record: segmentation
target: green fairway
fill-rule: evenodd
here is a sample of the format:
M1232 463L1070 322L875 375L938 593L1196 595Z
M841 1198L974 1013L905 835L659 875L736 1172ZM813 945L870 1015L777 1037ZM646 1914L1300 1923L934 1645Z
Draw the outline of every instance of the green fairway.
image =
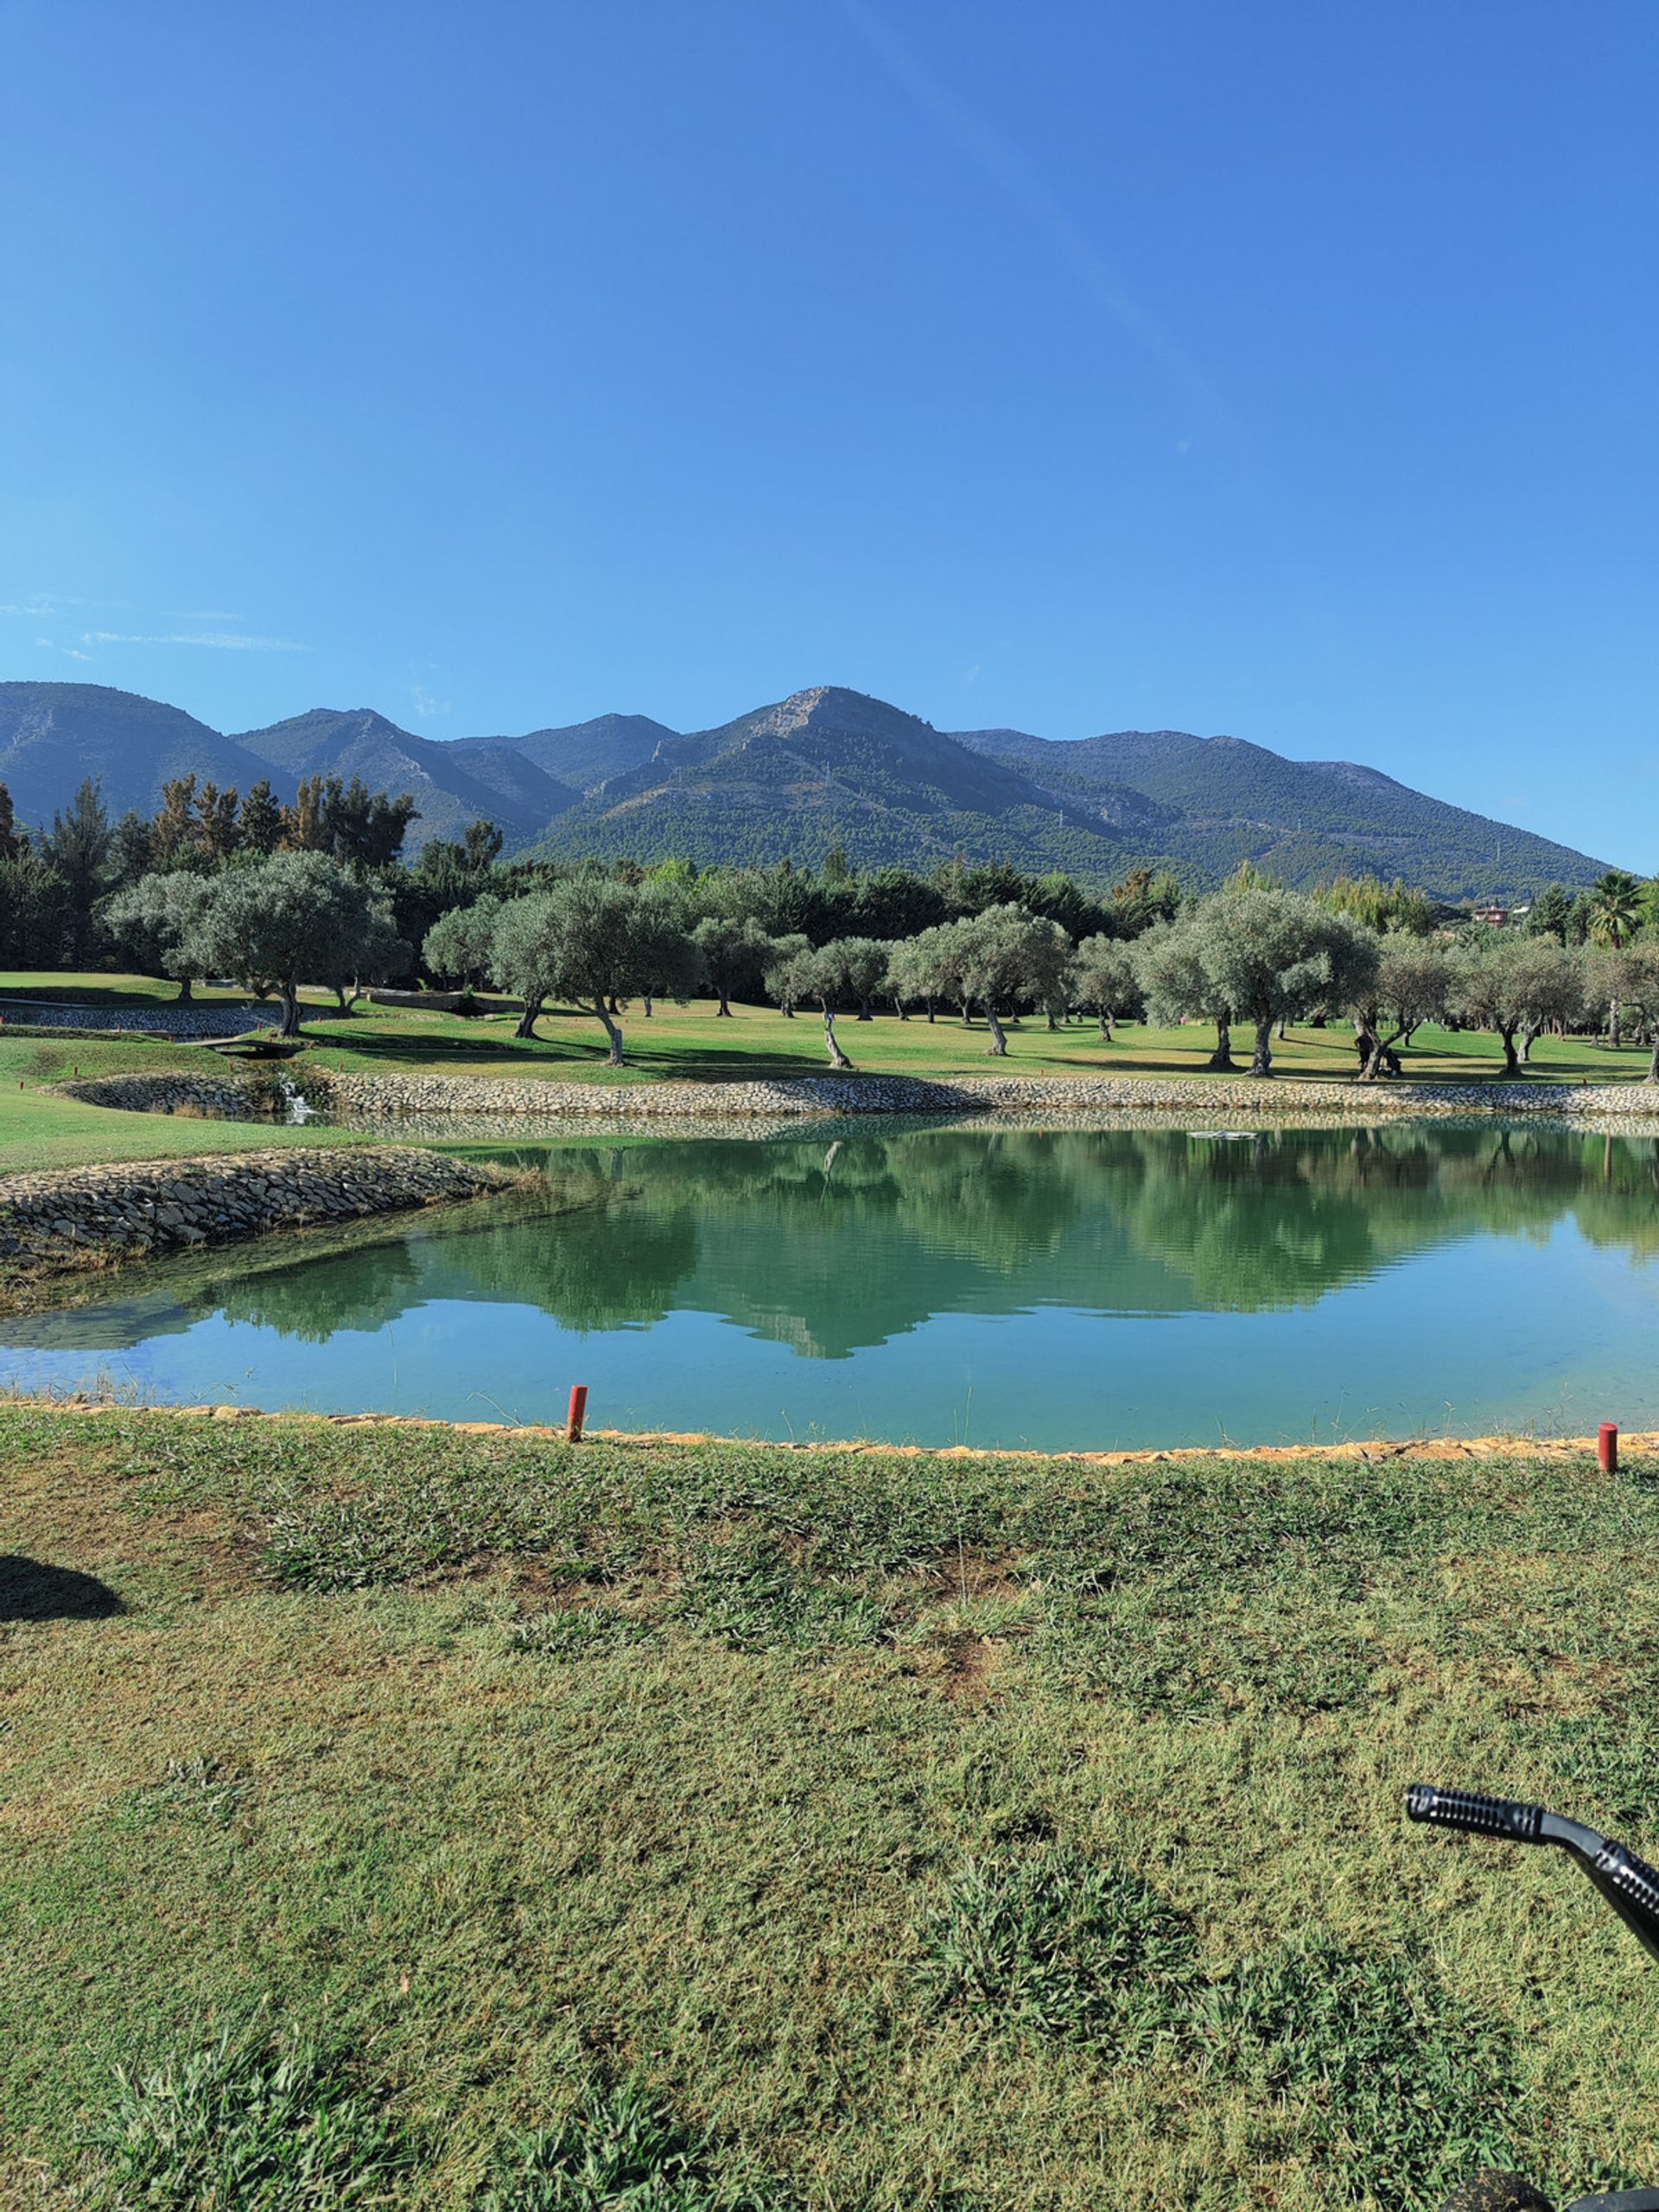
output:
M433 1011L365 1006L343 1018L325 998L313 998L306 1013L307 1060L325 1067L367 1072L409 1071L626 1084L671 1078L706 1082L779 1077L826 1071L820 1020L739 1004L729 1019L717 1017L710 1002L658 1003L648 1021L637 1006L625 1019L630 1065L619 1073L605 1067L605 1039L597 1022L564 1010L545 1016L534 1041L515 1039L511 1014L468 1019ZM218 1057L200 1044L61 1035L35 1039L15 1025L0 1026L0 1171L245 1147L271 1141L271 1130L114 1113L34 1094L78 1070L86 1076L149 1069L213 1072ZM843 1015L837 1030L858 1071L928 1077L994 1074L1013 1077L1151 1074L1205 1077L1214 1033L1200 1025L1163 1030L1128 1024L1104 1046L1093 1022L1075 1021L1051 1033L1039 1018L1011 1024L1008 1057L991 1059L985 1030L943 1014L932 1025L918 1015L902 1022L888 1011L864 1024ZM1610 1048L1592 1039L1542 1038L1535 1046L1527 1080L1582 1083L1639 1080L1649 1058L1642 1047ZM1501 1050L1491 1035L1424 1028L1404 1056L1408 1077L1480 1083L1503 1079ZM170 1001L172 988L140 977L0 975L0 995L30 993L150 1007ZM1356 1055L1348 1027L1294 1028L1274 1052L1279 1073L1351 1085Z
M11 2205L64 2205L78 2173L100 2205L218 2206L203 2177L255 2123L260 2050L315 2052L290 2120L344 2094L340 2157L372 2202L451 2207L493 2178L498 2208L589 2204L555 2123L585 2109L588 2152L604 2164L647 2101L659 2158L680 2147L705 2193L651 2204L1205 2208L1425 2205L1483 2154L1532 2164L1560 2189L1630 2179L1651 2156L1659 2057L1654 1977L1632 1941L1562 1863L1407 1829L1400 1792L1419 1776L1541 1796L1653 1848L1658 1765L1649 1687L1659 1594L1659 1465L1605 1479L1545 1460L1223 1461L1117 1466L534 1439L156 1414L76 1415L0 1412L7 1656L0 1942L10 2022L0 2059ZM198 2163L157 2143L158 2088L118 2089L118 2064L169 2083L229 2033ZM358 2203L331 2189L270 2205Z

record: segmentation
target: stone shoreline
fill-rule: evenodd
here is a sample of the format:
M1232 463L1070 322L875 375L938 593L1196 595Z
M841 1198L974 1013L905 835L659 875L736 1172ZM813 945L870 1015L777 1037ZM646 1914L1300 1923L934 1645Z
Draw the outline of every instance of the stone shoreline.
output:
M298 1073L305 1096L322 1109L364 1116L453 1115L631 1121L949 1115L1014 1110L1026 1114L1201 1113L1207 1118L1306 1114L1370 1119L1459 1116L1659 1119L1659 1086L1491 1081L1462 1084L1418 1081L1325 1083L1292 1077L1264 1080L1122 1076L1061 1077L993 1076L929 1079L876 1075L817 1076L746 1082L574 1083L531 1078L340 1072L308 1065ZM87 1103L137 1111L204 1111L269 1117L272 1090L269 1077L257 1089L226 1071L209 1077L173 1074L133 1075L62 1083L57 1090Z
M411 1147L340 1146L328 1148L296 1147L237 1154L20 1174L0 1183L0 1269L15 1277L100 1268L132 1259L475 1198L505 1189L513 1179L501 1169Z

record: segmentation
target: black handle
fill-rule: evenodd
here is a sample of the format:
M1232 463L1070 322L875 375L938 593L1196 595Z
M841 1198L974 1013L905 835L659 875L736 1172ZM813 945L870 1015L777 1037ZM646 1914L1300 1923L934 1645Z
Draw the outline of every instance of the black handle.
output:
M1659 1872L1618 1843L1605 1843L1589 1870L1592 1880L1652 1955L1659 1959Z
M1414 1821L1439 1825L1513 1841L1533 1844L1541 1840L1542 1807L1524 1802L1504 1800L1425 1783L1414 1783L1408 1789L1406 1802L1407 1815Z

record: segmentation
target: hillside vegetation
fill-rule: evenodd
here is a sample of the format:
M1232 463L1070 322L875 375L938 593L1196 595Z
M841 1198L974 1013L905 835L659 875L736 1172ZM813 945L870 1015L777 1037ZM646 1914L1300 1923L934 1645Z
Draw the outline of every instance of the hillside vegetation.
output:
M644 716L613 715L524 735L436 741L410 734L371 709L315 709L263 728L221 737L174 707L92 685L0 683L0 773L24 823L43 827L90 773L101 779L111 813L153 810L166 781L191 771L223 789L265 779L285 802L303 776L360 777L369 787L413 793L418 810L410 843L457 837L476 818L499 823L509 852L653 861L671 856L709 864L821 863L839 847L868 868L998 861L1035 874L1062 868L1101 887L1141 863L1172 865L1194 887L1216 883L1245 859L1295 888L1343 874L1400 877L1439 899L1518 899L1552 883L1588 885L1606 864L1529 832L1445 804L1356 764L1295 762L1244 741L1167 732L1121 733L1062 744L1009 729L945 734L897 708L837 686L815 687L708 731L682 735Z

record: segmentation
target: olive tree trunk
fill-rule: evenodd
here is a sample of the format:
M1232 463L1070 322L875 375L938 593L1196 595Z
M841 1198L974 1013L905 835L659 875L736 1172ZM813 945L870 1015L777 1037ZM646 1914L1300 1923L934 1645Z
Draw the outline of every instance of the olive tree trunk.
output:
M1272 1073L1272 1050L1274 1021L1270 1019L1257 1020L1255 1025L1255 1045L1250 1072L1252 1077L1269 1077Z
M595 1000L594 1009L606 1031L608 1041L607 1065L619 1068L625 1065L623 1051L623 1034L620 1026L613 1014L606 997L601 996Z
M514 1031L515 1037L522 1039L533 1039L536 1033L535 1027L536 1021L544 1010L541 997L526 998L524 1010Z
M988 1056L1006 1057L1007 1049L1007 1039L994 1004L988 1000L985 1009L987 1024L992 1040L987 1048Z
M853 1065L841 1048L835 1033L836 1014L827 1003L823 1007L823 1024L825 1045L831 1066L837 1071L852 1071Z
M284 1038L298 1037L300 1032L300 1008L296 982L281 982L276 987L281 998L283 1012L278 1034Z
M1235 1071L1236 1065L1231 1055L1230 1039L1231 1016L1224 1013L1217 1019L1217 1046L1207 1065L1211 1071L1230 1072Z

